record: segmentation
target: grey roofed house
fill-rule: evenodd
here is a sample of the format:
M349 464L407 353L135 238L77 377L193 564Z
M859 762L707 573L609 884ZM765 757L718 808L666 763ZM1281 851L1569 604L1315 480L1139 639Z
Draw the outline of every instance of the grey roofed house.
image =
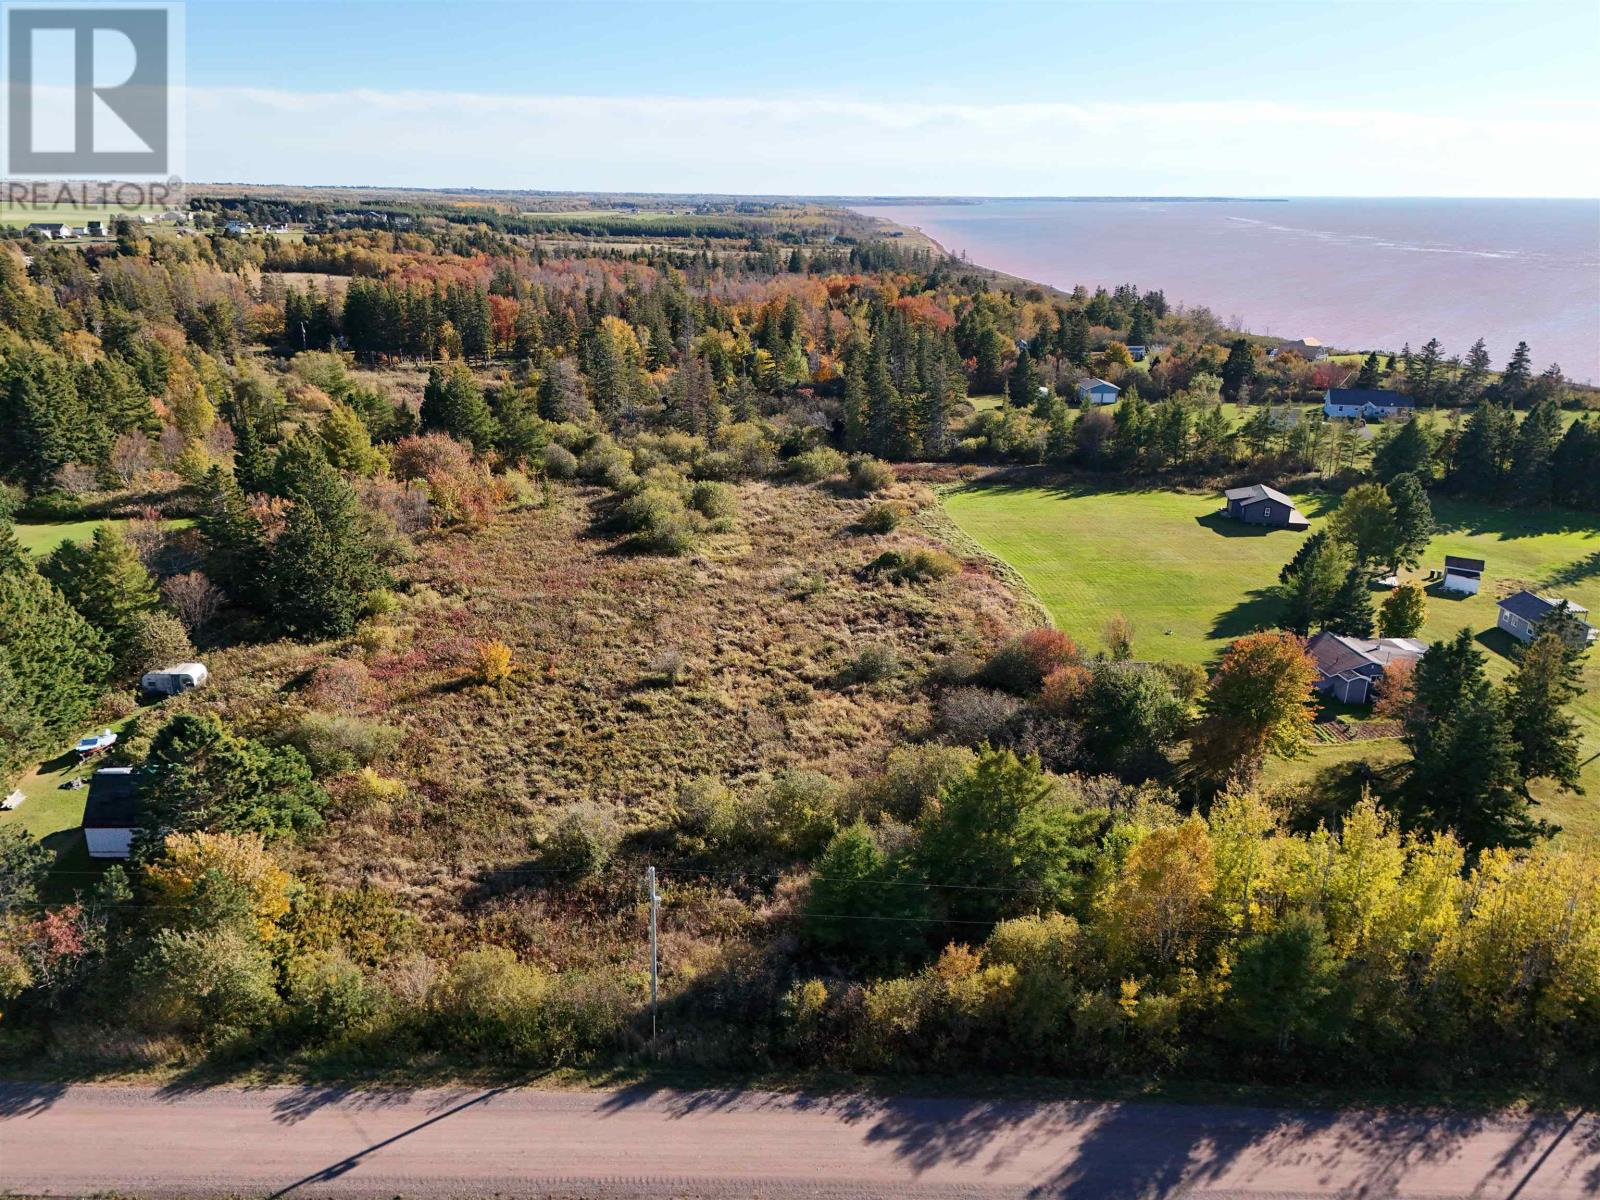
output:
M82 823L89 856L93 858L129 858L133 833L138 824L139 805L137 794L137 781L131 767L101 768L92 776Z
M1600 635L1600 630L1583 620L1588 609L1562 598L1542 596L1524 589L1498 601L1497 626L1523 642L1531 642L1537 635L1540 624L1564 604L1571 615L1577 619L1576 636L1581 637L1584 644L1594 642Z
M1308 640L1307 651L1316 663L1320 677L1312 688L1345 703L1360 704L1368 701L1390 665L1398 662L1413 663L1426 651L1426 645L1414 639L1380 638L1354 638L1323 631Z
M1293 500L1282 492L1262 484L1255 484L1244 487L1229 489L1225 492L1226 504L1224 512L1229 516L1247 523L1290 528L1308 528L1309 522L1296 508Z

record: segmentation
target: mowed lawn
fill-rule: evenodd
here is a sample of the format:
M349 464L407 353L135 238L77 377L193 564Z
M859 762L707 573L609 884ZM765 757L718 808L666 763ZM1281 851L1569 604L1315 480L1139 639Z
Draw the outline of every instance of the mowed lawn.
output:
M1133 621L1137 656L1203 663L1214 660L1234 636L1277 625L1279 603L1274 594L1278 572L1306 535L1289 531L1257 529L1217 516L1221 495L1151 490L1106 490L1071 485L1021 487L980 483L946 494L945 506L958 525L979 544L1014 567L1039 598L1057 625L1090 649L1099 649L1104 624L1118 611ZM1496 599L1522 587L1562 595L1600 614L1600 516L1560 511L1524 512L1438 499L1434 505L1440 532L1431 545L1420 576L1450 553L1486 559L1484 593L1461 601L1431 593L1423 636L1431 641L1470 627L1488 654L1491 674L1500 679L1510 672L1512 641L1496 630ZM1600 653L1597 649L1584 662L1585 695L1573 706L1584 736L1586 797L1562 797L1535 786L1551 815L1576 835L1600 836ZM1309 491L1295 497L1315 530L1337 506L1337 497Z

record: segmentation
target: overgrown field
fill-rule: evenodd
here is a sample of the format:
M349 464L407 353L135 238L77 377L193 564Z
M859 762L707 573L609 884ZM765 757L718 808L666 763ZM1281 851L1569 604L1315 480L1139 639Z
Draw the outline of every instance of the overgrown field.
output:
M1279 568L1291 557L1304 534L1247 526L1218 515L1220 494L1153 490L1116 490L1075 483L1019 486L1001 481L981 481L946 494L945 507L960 527L984 548L1015 567L1059 626L1090 644L1117 611L1133 621L1137 656L1207 663L1238 635L1277 624L1278 602L1273 593ZM1431 591L1423 638L1436 640L1469 626L1489 653L1491 674L1502 678L1510 669L1511 640L1496 630L1496 599L1522 588L1563 595L1600 613L1600 523L1591 515L1553 510L1525 511L1440 499L1433 505L1439 529L1422 567L1439 567L1446 553L1485 558L1487 582L1479 596L1456 600ZM1590 653L1583 669L1588 692L1573 706L1585 733L1585 797L1541 795L1551 816L1572 833L1600 836L1600 653ZM1296 500L1315 530L1337 505L1336 496L1302 491Z
M273 719L274 709L305 702L302 690L319 666L339 657L360 664L362 682L345 701L348 714L400 727L406 734L394 759L377 765L410 785L405 799L342 811L299 853L298 869L337 883L372 881L448 913L498 870L534 869L541 842L562 812L575 807L614 821L623 833L658 821L686 781L708 778L738 786L789 767L808 766L842 778L878 766L888 747L918 733L930 714L920 678L943 656L983 652L1022 621L1014 596L978 562L949 579L906 586L861 569L887 548L937 544L910 524L887 536L871 536L853 528L869 502L816 486L742 485L737 530L708 537L695 555L676 559L631 554L605 527L606 501L598 491L557 489L552 506L525 510L471 536L446 535L429 542L411 568L403 606L368 644L266 645L225 650L211 657L214 685L188 700L245 727ZM474 645L503 639L514 651L515 675L500 689L473 683ZM868 645L886 649L895 669L876 683L845 683L839 670Z

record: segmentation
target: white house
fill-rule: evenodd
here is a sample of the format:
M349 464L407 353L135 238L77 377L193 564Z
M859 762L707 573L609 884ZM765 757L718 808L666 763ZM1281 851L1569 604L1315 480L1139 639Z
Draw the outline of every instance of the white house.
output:
M1400 393L1383 389L1331 388L1325 393L1323 411L1327 417L1374 419L1413 413L1416 405L1411 397Z
M48 240L56 240L69 238L73 236L73 231L71 226L59 223L31 223L26 226L25 232L38 234Z
M1570 614L1577 618L1578 633L1584 644L1594 642L1600 635L1600 630L1582 620L1587 612L1586 608L1558 597L1546 597L1524 590L1498 601L1497 626L1524 643L1534 641L1541 624L1564 604Z
M1078 392L1080 404L1108 405L1115 403L1120 392L1120 388L1102 379L1092 378L1078 383Z
M137 806L136 783L131 767L101 768L92 776L82 824L88 853L91 858L127 859L130 855L133 837L137 827Z
M1441 590L1465 595L1478 594L1481 584L1481 577L1485 568L1485 560L1446 555Z

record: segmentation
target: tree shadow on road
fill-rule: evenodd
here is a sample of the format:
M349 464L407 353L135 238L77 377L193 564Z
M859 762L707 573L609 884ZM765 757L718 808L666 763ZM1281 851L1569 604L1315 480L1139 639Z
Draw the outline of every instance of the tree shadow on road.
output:
M9 1083L0 1084L0 1120L32 1116L47 1110L57 1102L67 1091L67 1084L58 1082L31 1083L27 1082Z

